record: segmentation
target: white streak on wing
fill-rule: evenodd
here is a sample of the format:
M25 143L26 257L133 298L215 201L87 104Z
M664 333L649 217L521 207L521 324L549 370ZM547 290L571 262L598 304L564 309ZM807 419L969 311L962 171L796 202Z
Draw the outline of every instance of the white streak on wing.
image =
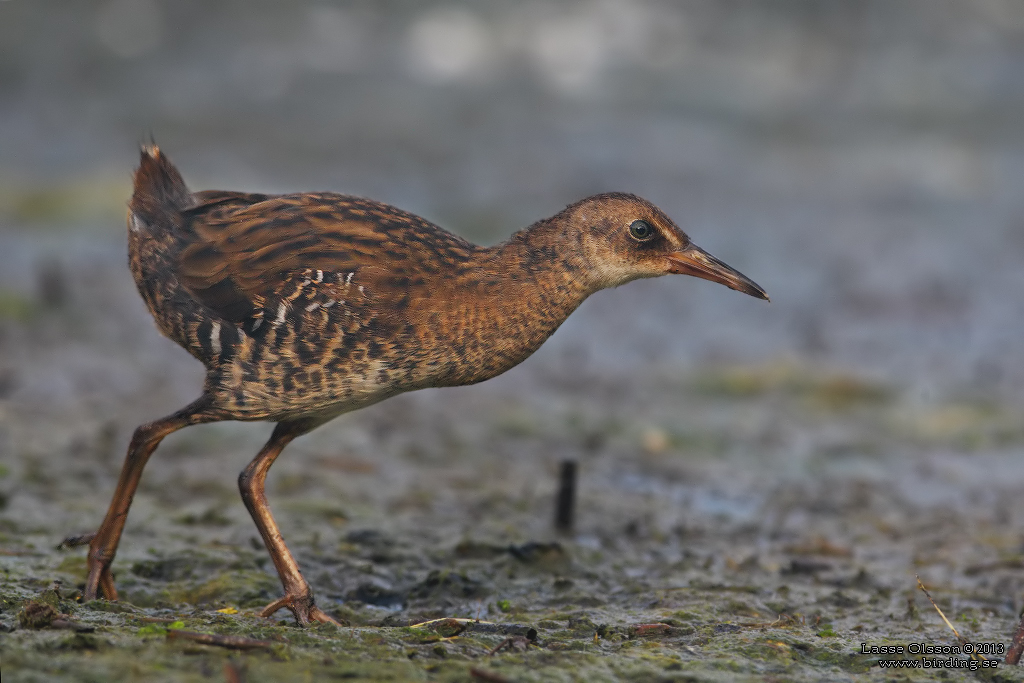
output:
M351 273L348 273L345 280L345 284L348 285L350 284L352 279L354 275L354 272L349 272Z
M285 320L287 308L286 304L283 302L281 302L277 311L277 314L273 324L277 326L281 325Z
M360 293L361 294L365 294L364 289L364 288L361 284L358 288L358 290Z
M244 343L246 339L246 335L244 331L241 327L238 327L237 330L239 338L239 343Z
M313 302L305 307L305 311L307 312L311 312L315 310L320 306L320 302Z
M211 328L210 339L211 348L213 355L218 356L220 355L222 349L221 345L220 336L221 325L218 321L214 321Z
M252 332L255 332L261 325L263 321L263 317L256 319L252 326Z
M324 303L322 308L327 309L335 305L338 302L334 299L330 299L325 303Z
M317 270L316 271L316 275L315 282L319 283L323 281L323 271L319 269Z
M147 227L144 221L140 218L132 211L129 218L129 227L131 231L136 232L146 227Z

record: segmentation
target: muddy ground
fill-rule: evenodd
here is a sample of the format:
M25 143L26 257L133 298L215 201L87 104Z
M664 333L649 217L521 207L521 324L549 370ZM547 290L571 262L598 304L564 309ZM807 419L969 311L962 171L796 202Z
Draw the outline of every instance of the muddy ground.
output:
M1024 164L1024 14L1016 2L787 4L556 3L530 6L375 3L253 9L148 2L39 4L0 2L0 663L5 681L249 680L614 681L1022 680L1016 668L883 671L861 645L955 645L956 638L917 586L918 575L964 639L1006 647L1024 605L1024 299L1024 211L1019 184ZM94 530L105 512L132 429L196 398L203 377L198 362L157 334L124 265L123 207L137 140L151 130L193 186L264 190L328 189L370 195L414 211L486 244L591 192L635 190L659 204L702 246L759 282L773 298L771 305L685 277L639 282L592 297L532 359L498 379L473 387L417 392L341 418L290 445L267 480L270 503L322 607L346 626L299 629L284 610L268 620L255 616L281 589L237 492L236 477L270 433L270 425L231 423L190 428L167 438L148 465L114 566L121 602L79 602L85 552L56 549L66 535ZM558 534L552 524L559 465L580 463L574 531ZM247 637L267 642L244 652L187 640L179 631Z

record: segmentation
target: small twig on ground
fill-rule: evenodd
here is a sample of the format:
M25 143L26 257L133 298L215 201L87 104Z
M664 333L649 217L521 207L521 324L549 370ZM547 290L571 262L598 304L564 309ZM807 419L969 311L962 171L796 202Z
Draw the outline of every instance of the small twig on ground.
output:
M939 614L945 623L953 632L961 645L967 645L968 641L960 635L957 630L948 619L939 607L923 584L919 576L915 574L918 586L925 594L929 601ZM974 659L987 660L983 655L971 653L970 657Z
M510 679L497 673L474 667L470 667L470 674L474 679L478 679L490 683L513 683Z
M1021 657L1024 652L1024 615L1022 615L1019 623L1013 636L1011 644L1006 654L1005 663L1015 665L1019 664Z
M269 649L275 644L271 641L259 640L238 636L227 636L174 629L168 629L167 634L167 639L181 639L207 645L213 645L233 649L245 650L250 649Z
M451 617L447 618L443 618L435 619L407 626L410 628L422 628L429 625L441 622L455 622L463 624L475 623L486 624L491 624L495 622L481 621L477 619L461 618L454 618Z
M919 576L915 575L918 586L924 593L945 623L954 633L958 641L962 644L966 642L965 640L947 618L938 606L922 582Z

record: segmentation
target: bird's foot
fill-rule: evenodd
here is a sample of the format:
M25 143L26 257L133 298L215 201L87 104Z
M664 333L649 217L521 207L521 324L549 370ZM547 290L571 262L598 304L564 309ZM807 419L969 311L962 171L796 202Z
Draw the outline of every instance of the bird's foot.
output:
M112 558L104 558L102 553L94 547L97 533L89 533L66 537L57 547L60 550L89 544L88 567L89 571L82 599L88 601L101 597L111 601L116 601L118 597L110 569Z
M88 556L88 576L82 598L83 603L101 597L110 601L118 601L118 595L110 569L113 557L108 557L99 549L94 547L96 543L96 536L90 539L90 548Z
M301 626L307 626L312 622L316 622L333 624L340 628L342 624L318 608L315 604L313 595L308 586L305 591L293 594L288 594L269 605L260 612L260 616L269 617L282 608L287 608L294 614L297 624Z
M109 601L118 601L118 595L110 569L109 563L103 563L90 557L88 566L89 573L82 599L84 603L101 597Z

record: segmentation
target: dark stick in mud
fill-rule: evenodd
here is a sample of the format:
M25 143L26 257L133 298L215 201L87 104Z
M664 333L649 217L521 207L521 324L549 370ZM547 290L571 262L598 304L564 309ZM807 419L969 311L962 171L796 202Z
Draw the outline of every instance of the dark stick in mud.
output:
M566 460L561 463L555 518L555 527L558 532L565 534L572 533L574 524L577 470L577 463L573 460Z

